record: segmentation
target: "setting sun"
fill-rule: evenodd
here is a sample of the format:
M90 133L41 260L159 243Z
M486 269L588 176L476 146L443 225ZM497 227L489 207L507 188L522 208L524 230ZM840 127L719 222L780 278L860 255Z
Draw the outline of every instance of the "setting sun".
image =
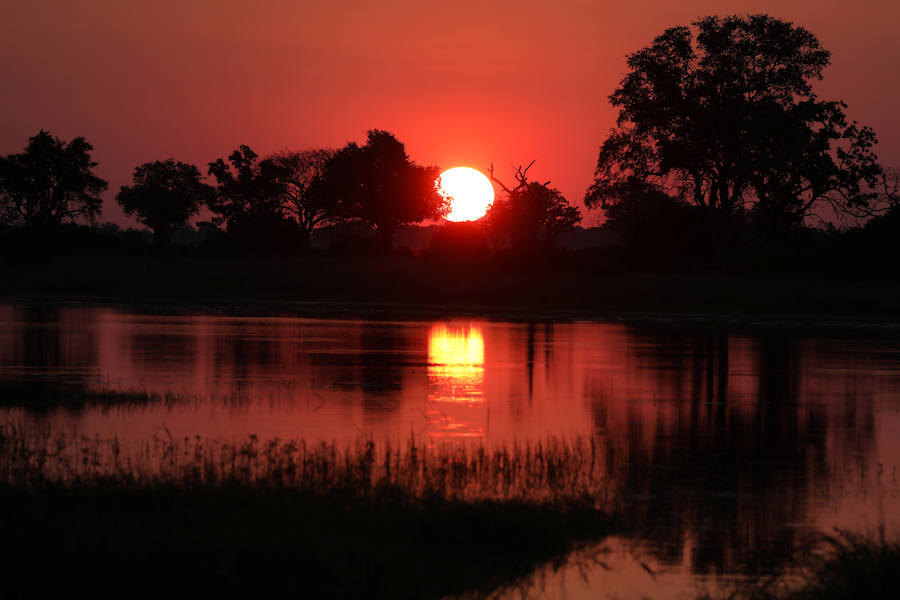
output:
M477 170L469 167L455 167L445 171L438 177L437 184L439 193L450 202L451 209L446 219L457 222L477 220L485 215L493 202L494 196L494 190L490 181L484 174Z

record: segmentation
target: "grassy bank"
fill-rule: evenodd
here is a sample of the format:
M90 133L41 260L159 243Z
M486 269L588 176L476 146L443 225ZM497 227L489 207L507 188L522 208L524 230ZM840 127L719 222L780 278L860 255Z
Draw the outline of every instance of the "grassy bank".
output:
M533 570L548 561L561 560L581 544L603 537L613 529L610 522L589 507L540 505L513 501L456 502L438 498L413 502L397 498L373 499L315 494L299 490L216 485L186 489L173 486L123 487L111 482L104 485L52 486L37 489L2 486L0 497L6 516L0 522L2 540L0 583L6 597L39 597L80 591L102 596L203 597L213 594L254 597L379 598L436 598L465 593L477 594L524 583Z
M437 598L464 593L477 596L509 586L525 586L536 567L560 561L609 534L626 530L625 524L597 507L602 491L589 457L599 451L585 442L555 442L490 451L474 447L420 447L412 440L398 447L364 441L346 446L273 441L263 444L252 438L231 444L192 439L156 439L137 449L121 448L117 441L66 437L4 426L0 432L0 501L5 508L0 524L0 589L14 596L32 597L80 590L102 595L184 596L217 593L275 597L332 597Z
M803 573L804 584L797 589L777 596L794 600L819 599L826 600L842 600L854 598L900 598L900 543L880 540L849 533L840 533L834 536L826 536L807 556Z
M181 304L227 304L255 302L304 302L393 303L400 311L419 312L425 307L479 312L529 310L558 310L586 314L657 312L774 315L840 315L900 316L900 281L885 279L763 274L728 275L721 273L627 273L593 270L588 262L503 265L474 263L463 265L436 264L399 256L363 258L311 257L275 258L246 257L62 256L29 263L6 262L0 266L0 295L10 298L82 298Z

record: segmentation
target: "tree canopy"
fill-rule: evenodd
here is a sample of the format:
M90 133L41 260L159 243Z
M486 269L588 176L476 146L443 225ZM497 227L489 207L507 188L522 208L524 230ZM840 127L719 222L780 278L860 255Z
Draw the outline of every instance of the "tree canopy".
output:
M271 159L259 160L257 153L243 144L229 156L227 162L221 158L209 164L209 172L217 181L214 198L207 205L218 216L213 219L215 225L225 225L231 247L239 250L266 254L279 253L291 253L306 246L308 240L303 236L297 223L286 208L285 197L287 182L292 175L290 170Z
M209 208L218 215L216 222L230 228L242 220L262 216L283 216L282 198L284 185L281 180L285 175L285 170L269 160L258 160L258 154L246 145L242 145L228 157L227 162L221 158L209 164L208 174L216 178L217 184L214 197L209 201Z
M873 150L876 140L872 129L847 120L844 102L819 100L812 87L830 61L830 54L808 30L765 15L702 18L689 27L669 28L649 46L628 56L629 71L609 100L619 111L617 125L601 146L593 183L585 197L586 206L608 209L635 198L633 191L662 192L716 217L749 216L771 231L793 227L826 203L840 213L864 208L876 197L873 192L882 173Z
M46 228L82 218L92 220L99 214L102 204L100 194L107 189L108 183L94 174L97 163L92 160L90 154L93 148L82 136L66 142L42 130L30 138L24 152L0 158L0 222L10 225L31 228Z
M174 228L186 224L189 218L197 214L201 206L213 198L214 190L201 181L201 174L196 166L171 159L146 163L136 168L133 175L133 186L123 186L115 199L127 215L137 216L138 220L153 231L155 243L162 245L167 243Z
M302 151L288 151L276 154L266 159L275 169L281 188L281 209L287 215L296 220L307 241L317 227L333 223L340 219L341 207L336 198L330 193L324 179L326 166L334 155L334 151L326 149L311 149Z
M582 219L579 209L570 205L558 189L550 187L549 181L543 183L527 180L527 173L534 161L526 167L517 167L516 172L517 186L511 189L494 176L493 165L490 170L491 179L499 185L505 193L505 197L497 198L486 215L489 226L497 238L508 241L513 247L532 246L540 244L554 245L559 234L573 229Z
M449 203L437 192L435 181L440 171L437 167L416 165L408 156L403 143L388 131L373 129L368 132L366 144L359 146L353 141L337 151L326 164L324 181L328 192L340 205L343 216L367 223L377 232L383 245L389 246L395 229L400 226L442 216L449 210Z

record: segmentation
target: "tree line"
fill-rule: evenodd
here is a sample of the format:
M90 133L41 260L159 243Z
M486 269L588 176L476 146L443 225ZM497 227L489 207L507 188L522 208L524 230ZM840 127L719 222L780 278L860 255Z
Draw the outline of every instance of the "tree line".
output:
M136 166L130 184L122 187L114 199L127 215L132 216L152 231L156 245L167 245L175 228L185 225L205 207L213 214L212 222L244 249L307 246L316 228L341 223L358 223L372 232L378 250L390 250L395 231L404 225L439 219L450 211L449 201L437 189L438 167L418 165L409 158L403 143L388 131L370 129L365 144L349 143L341 148L286 151L262 158L246 144L208 164L209 184L197 166L169 158ZM0 217L5 226L35 230L51 228L79 218L94 220L99 213L108 184L93 173L97 164L90 159L91 145L82 137L66 143L43 130L29 140L24 152L0 159ZM548 243L581 220L580 213L548 183L529 182L520 167L515 188L503 188L508 196L495 202L486 219L499 244Z
M588 209L603 209L607 227L638 253L648 248L667 253L689 246L701 252L739 242L781 240L834 218L897 220L897 173L882 168L875 153L876 132L847 118L844 102L820 99L813 88L830 62L830 54L807 29L764 15L701 18L690 25L668 28L648 46L627 56L628 71L608 100L618 111L616 125L600 146L593 182L583 200ZM316 229L341 223L358 223L377 240L376 248L387 250L398 227L446 216L449 205L434 187L440 169L414 163L393 133L372 129L363 145L352 142L341 148L283 152L262 158L247 145L209 163L205 175L198 167L169 158L140 165L115 197L122 209L152 230L156 244L167 245L174 230L207 208L214 224L240 247L249 249L291 244L305 248ZM0 226L40 229L98 216L107 183L95 175L90 143L79 137L67 142L42 131L29 140L24 152L0 158ZM515 169L516 186L508 187L490 172L501 193L483 221L497 247L553 247L559 235L581 223L582 213L547 182L528 180L530 166Z

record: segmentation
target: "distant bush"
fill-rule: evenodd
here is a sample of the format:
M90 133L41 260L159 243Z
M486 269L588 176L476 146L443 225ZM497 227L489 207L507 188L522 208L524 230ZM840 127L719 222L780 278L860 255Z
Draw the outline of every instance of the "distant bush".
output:
M0 231L0 254L8 258L19 260L39 259L60 254L118 255L128 255L143 254L149 251L152 240L151 232L132 229L121 230L118 226L108 223L97 227L69 224L38 230L8 228Z
M487 260L491 254L488 240L485 234L484 224L477 222L462 222L458 223L448 222L440 227L435 233L424 254L428 260L437 262L453 264L470 264Z

